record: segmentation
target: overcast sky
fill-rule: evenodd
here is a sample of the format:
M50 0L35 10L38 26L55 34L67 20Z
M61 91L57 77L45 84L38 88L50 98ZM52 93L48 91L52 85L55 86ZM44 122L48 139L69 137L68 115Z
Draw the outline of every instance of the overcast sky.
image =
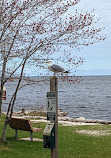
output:
M99 21L97 25L101 27L105 27L105 30L101 33L107 36L106 40L95 44L84 48L81 52L77 52L82 55L86 58L86 63L79 67L78 69L83 70L87 70L87 74L90 70L102 70L103 71L104 69L104 74L109 74L111 71L111 0L81 0L81 2L77 5L76 6L79 10L88 11L86 10L90 11L94 9L96 10L94 11L97 16L100 16L101 20ZM98 73L95 71L95 75ZM94 71L93 72L94 74Z
M96 24L97 26L102 28L104 27L106 28L102 31L102 35L104 35L106 36L106 40L105 41L101 41L92 45L85 47L83 50L79 51L76 49L74 53L76 53L76 55L84 57L86 62L84 64L77 68L76 73L76 75L111 75L111 0L81 0L78 4L73 7L70 7L69 10L70 13L73 13L75 9L78 9L78 11L85 11L83 12L89 11L89 12L93 10L93 9L95 10L94 12L96 16L101 18L101 20ZM33 73L37 74L34 69L34 72L27 72L32 74Z

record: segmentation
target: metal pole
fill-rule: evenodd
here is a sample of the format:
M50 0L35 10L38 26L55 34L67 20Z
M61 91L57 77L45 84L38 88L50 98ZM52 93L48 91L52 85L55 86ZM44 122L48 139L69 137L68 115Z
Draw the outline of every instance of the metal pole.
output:
M51 149L51 158L58 158L58 78L54 77L50 77L50 91L55 91L56 95L56 109L55 124L55 149Z

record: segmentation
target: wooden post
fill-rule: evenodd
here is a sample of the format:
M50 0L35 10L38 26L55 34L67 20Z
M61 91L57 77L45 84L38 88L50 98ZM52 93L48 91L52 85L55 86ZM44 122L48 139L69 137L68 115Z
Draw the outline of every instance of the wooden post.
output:
M55 91L56 97L56 108L55 123L55 149L51 149L51 158L58 158L58 78L54 77L50 77L50 91Z
M19 131L15 130L15 138L17 141L18 137L18 132Z

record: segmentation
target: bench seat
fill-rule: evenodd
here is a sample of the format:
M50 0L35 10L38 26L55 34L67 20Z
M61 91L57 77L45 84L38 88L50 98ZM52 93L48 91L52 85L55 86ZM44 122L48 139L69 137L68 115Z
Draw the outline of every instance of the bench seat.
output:
M9 125L12 129L15 129L15 136L16 140L18 137L17 130L29 131L30 133L31 140L33 140L33 134L32 136L33 132L39 132L43 129L39 128L32 127L30 120L26 119L16 118L12 117L11 120L10 119L8 123Z

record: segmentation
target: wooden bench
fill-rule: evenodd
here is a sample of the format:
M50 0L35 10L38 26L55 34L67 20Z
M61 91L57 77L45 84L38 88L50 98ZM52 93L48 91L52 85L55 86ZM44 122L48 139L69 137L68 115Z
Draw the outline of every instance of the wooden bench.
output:
M30 133L30 137L32 142L33 140L33 132L39 132L43 129L39 128L32 127L30 120L18 118L11 118L11 121L10 119L8 123L9 125L12 129L15 129L15 137L17 140L18 136L17 130L29 131Z

